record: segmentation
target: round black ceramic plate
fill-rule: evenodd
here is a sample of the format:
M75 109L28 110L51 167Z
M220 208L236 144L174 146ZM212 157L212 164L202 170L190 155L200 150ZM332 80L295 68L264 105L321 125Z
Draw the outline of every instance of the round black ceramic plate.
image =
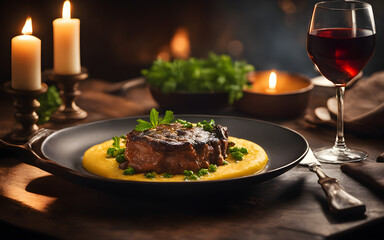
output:
M268 164L265 170L260 173L253 175L230 179L210 181L191 181L171 183L145 182L109 179L109 178L100 177L88 172L83 168L81 163L84 152L92 146L110 139L114 136L129 133L137 124L136 120L140 118L148 120L147 117L136 117L116 119L97 122L67 128L56 132L46 138L42 144L41 150L45 157L49 159L41 168L54 174L76 183L93 187L105 190L128 191L136 193L158 193L175 194L211 191L228 190L231 188L237 188L247 186L265 181L284 173L300 162L304 157L308 150L308 143L301 135L294 131L284 127L266 122L243 118L220 116L190 115L179 115L175 117L192 122L198 122L204 120L214 119L216 123L228 127L228 133L232 136L249 140L259 144L266 152L269 158Z

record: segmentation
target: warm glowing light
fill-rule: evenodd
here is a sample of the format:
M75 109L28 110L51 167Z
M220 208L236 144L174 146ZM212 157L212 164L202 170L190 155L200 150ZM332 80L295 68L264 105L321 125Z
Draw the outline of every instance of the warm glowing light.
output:
M67 0L64 2L62 14L63 19L70 19L71 17L71 5L69 0Z
M22 34L27 35L25 34L31 35L32 33L32 21L30 17L28 18L27 18L26 22L22 30Z
M271 72L270 76L269 77L269 89L271 89L275 90L276 88L277 81L277 77L275 72Z
M188 31L184 28L178 28L176 32L171 41L170 45L173 56L177 58L188 58L190 53L190 44Z
M160 59L164 61L169 61L170 59L170 55L168 51L162 51L158 53L157 58L158 59Z

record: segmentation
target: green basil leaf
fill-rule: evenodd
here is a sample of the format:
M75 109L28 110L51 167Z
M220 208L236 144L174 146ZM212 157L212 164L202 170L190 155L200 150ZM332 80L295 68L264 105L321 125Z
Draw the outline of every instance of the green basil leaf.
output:
M144 131L152 128L152 124L148 122L144 121L142 122L140 122L137 126L136 124L135 130L138 131Z
M152 109L150 113L150 120L152 124L153 127L156 127L158 125L159 121L158 117L159 113L155 108L152 108Z
M164 117L160 122L159 124L169 124L173 119L174 118L173 113L172 111L167 110Z

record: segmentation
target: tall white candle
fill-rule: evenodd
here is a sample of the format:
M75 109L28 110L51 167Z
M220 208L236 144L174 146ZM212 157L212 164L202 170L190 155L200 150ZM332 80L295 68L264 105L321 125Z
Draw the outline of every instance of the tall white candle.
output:
M28 18L22 31L23 35L15 36L11 41L11 67L12 71L11 84L12 88L18 90L39 90L41 87L41 40L36 37L31 35L32 33L32 22L31 18Z
M64 2L63 9L63 13L62 18L55 19L53 22L54 55L54 71L56 74L67 75L78 74L81 72L80 51L80 20L71 18L71 6L68 0Z

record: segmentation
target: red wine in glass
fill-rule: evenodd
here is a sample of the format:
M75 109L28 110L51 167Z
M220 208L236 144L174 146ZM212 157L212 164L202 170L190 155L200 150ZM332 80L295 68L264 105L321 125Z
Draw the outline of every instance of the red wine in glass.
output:
M372 30L348 28L326 28L322 29L318 29L308 33L307 40L307 50L312 60L317 66L320 71L325 77L336 85L345 85L360 72L372 56L375 48L375 41L376 35Z

